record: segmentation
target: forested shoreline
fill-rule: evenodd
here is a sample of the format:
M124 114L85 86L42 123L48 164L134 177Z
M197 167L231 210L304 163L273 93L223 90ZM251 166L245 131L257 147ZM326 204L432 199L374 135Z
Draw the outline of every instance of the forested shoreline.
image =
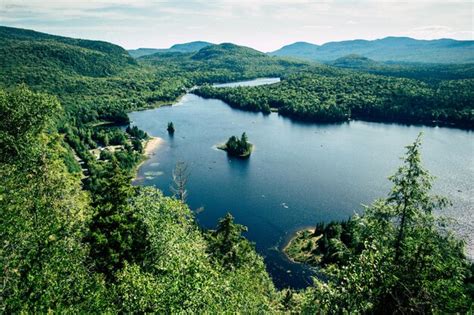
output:
M471 129L474 127L474 118L472 106L474 85L472 80L442 81L433 85L410 79L397 78L357 73L330 76L316 74L293 75L283 79L280 83L269 86L222 88L218 88L207 85L193 91L193 93L206 98L219 98L233 107L246 110L262 112L268 114L275 108L279 114L299 120L314 122L342 122L354 119L383 122L414 123L455 126Z
M229 44L206 47L196 53L156 54L134 61L122 47L103 42L73 39L6 27L0 27L0 197L1 284L0 313L174 313L187 312L210 313L232 312L255 313L372 313L389 309L394 312L452 313L472 310L473 289L472 267L463 254L463 243L448 231L440 230L432 212L446 205L446 200L430 196L431 178L421 165L419 153L420 139L408 147L404 164L391 179L394 185L390 198L374 202L357 221L363 228L355 229L350 243L338 242L336 237L328 237L328 242L343 263L325 266L328 281L315 279L314 285L304 290L277 290L253 244L243 237L246 227L235 223L231 213L221 219L213 230L200 229L183 195L165 196L156 188L131 186L133 170L143 158L143 142L149 135L135 127L119 128L130 124L127 111L158 106L176 101L191 86L259 77L280 76L284 82L267 87L220 89L204 86L197 93L215 93L217 98L229 97L229 103L253 110L265 111L274 107L289 115L308 115L310 120L335 121L351 118L354 112L368 108L375 111L374 117L382 117L386 113L405 113L407 103L419 102L421 110L429 109L429 117L447 117L450 121L472 123L472 80L441 82L437 90L417 81L353 73L327 66L272 57L251 49ZM448 98L439 108L424 100L444 95ZM323 94L317 106L306 100ZM408 110L407 115L417 116L420 112ZM350 86L356 96L348 98ZM337 94L336 85L344 91ZM456 96L460 104L452 104Z

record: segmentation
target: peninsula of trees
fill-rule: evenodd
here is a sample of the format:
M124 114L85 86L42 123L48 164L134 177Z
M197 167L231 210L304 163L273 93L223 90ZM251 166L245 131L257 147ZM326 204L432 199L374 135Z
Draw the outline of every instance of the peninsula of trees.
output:
M456 125L474 129L474 80L443 80L432 83L428 83L411 79L393 77L356 72L350 73L341 72L329 75L315 72L290 75L282 79L281 83L265 86L222 88L218 88L206 85L192 92L206 98L217 98L222 100L235 108L266 113L277 110L279 114L299 120L318 122L342 122L354 119L373 121L415 123Z

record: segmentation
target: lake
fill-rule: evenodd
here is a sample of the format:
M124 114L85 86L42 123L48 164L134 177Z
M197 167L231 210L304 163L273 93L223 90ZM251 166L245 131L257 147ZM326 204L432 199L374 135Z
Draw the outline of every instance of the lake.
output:
M374 199L387 196L392 184L386 178L395 172L405 151L404 146L412 143L420 132L424 132L422 158L425 166L436 178L434 191L449 197L454 205L442 213L457 219L456 232L467 240L469 256L474 257L474 135L472 131L447 128L353 121L339 124L312 124L296 122L275 113L266 115L234 109L219 100L202 98L192 94L186 94L177 105L130 113L131 122L151 135L163 138L165 142L150 159L140 167L136 184L155 186L170 195L172 171L178 161L187 162L190 171L188 203L192 209L205 208L196 217L201 226L214 229L219 218L231 211L237 223L248 226L246 237L254 243L258 252L265 257L268 270L279 288L286 287L302 288L310 284L311 269L291 262L281 253L281 248L296 230L313 225L320 221L343 220L362 210L361 204L371 204ZM247 133L249 140L256 147L248 160L231 159L224 151L216 149L216 145L224 142L232 135ZM280 79L266 79L232 84L232 86L275 83ZM168 121L173 121L176 131L171 138L166 131Z

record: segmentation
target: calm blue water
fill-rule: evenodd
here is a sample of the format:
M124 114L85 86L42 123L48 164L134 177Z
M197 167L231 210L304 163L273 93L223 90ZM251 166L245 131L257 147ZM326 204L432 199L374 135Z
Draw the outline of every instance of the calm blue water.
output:
M257 250L265 257L269 271L278 287L290 286L300 288L308 285L311 272L307 267L287 261L280 249L295 230L323 221L346 219L362 209L361 204L369 204L376 198L386 196L391 186L386 178L395 172L401 162L399 158L404 154L404 146L413 142L419 132L423 130L423 163L437 178L434 189L450 198L455 205L443 213L459 219L456 231L469 241L469 253L473 254L474 216L474 132L455 129L353 121L349 123L325 125L297 123L276 114L266 115L236 110L219 100L205 99L188 93L177 105L157 109L131 113L130 120L151 135L164 138L165 143L139 170L137 183L141 185L154 185L169 195L172 170L178 161L187 162L190 170L188 204L194 209L205 207L197 216L199 223L206 228L213 228L219 219L229 211L233 214L237 222L248 227L247 237L256 244ZM215 149L215 145L224 142L232 135L240 135L244 130L256 148L248 160L230 159L224 151ZM173 121L176 129L174 137L168 136L166 129L168 121Z
M272 84L280 82L280 78L260 78L258 79L250 80L246 81L242 81L226 83L213 84L214 87L228 87L249 86L255 86Z

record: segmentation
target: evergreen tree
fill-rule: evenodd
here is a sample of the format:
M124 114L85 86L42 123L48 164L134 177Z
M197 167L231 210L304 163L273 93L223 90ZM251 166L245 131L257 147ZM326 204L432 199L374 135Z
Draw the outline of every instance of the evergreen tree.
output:
M175 130L173 122L169 122L167 128L168 133L170 134L174 134Z
M211 240L210 253L216 257L222 264L225 268L230 269L236 268L242 265L245 260L246 252L249 251L250 244L245 239L242 235L242 232L248 231L246 227L242 225L234 223L234 217L228 212L225 217L219 220L218 226L215 231L211 232Z
M110 176L100 187L99 191L95 195L95 199L93 203L95 207L95 212L90 225L90 230L86 240L90 245L90 255L98 271L102 272L109 278L124 265L125 261L132 262L140 258L146 245L143 234L144 232L133 210L129 204L130 199L134 196L135 192L134 188L130 184L131 178L125 171L121 169L116 161L114 161Z
M143 146L141 141L137 139L132 139L132 143L133 149L134 150L140 153L143 153Z
M242 145L246 147L248 146L248 138L245 132L244 131L241 137L241 141L240 139Z

